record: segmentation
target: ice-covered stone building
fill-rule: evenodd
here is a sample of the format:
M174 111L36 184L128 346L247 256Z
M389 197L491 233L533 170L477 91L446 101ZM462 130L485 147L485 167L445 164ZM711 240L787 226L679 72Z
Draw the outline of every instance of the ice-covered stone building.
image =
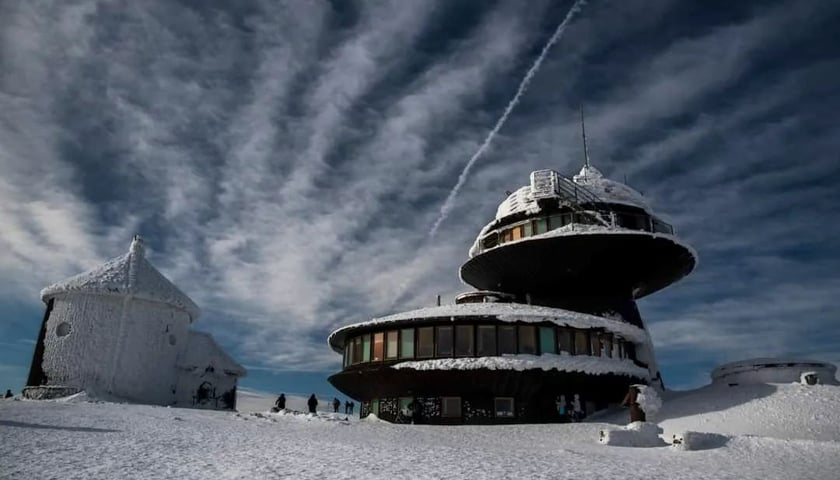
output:
M198 306L166 278L146 259L142 238L135 237L127 254L115 258L96 268L45 288L40 294L46 308L24 395L30 398L51 398L86 391L90 394L111 396L133 402L199 408L234 409L238 378L246 374L245 369L229 357L207 333L191 330L190 325L201 315Z
M456 304L404 312L337 329L329 335L328 344L345 358L342 371L328 378L335 387L362 402L361 413L398 421L422 411L419 421L431 423L493 423L562 421L568 417L560 407L588 414L620 402L631 384L662 385L652 343L635 301L660 290L689 274L696 265L696 254L652 210L640 193L623 184L607 179L587 161L577 176L569 178L551 170L532 171L529 184L517 190L501 203L494 218L479 233L460 272L461 280L477 289L456 297Z

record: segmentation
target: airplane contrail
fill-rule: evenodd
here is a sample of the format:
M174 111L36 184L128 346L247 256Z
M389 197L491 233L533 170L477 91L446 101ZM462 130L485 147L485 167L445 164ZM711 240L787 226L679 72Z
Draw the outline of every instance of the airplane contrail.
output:
M431 240L436 234L442 222L446 220L452 208L456 198L474 164L489 146L495 136L505 123L513 110L517 105L532 79L539 69L550 49L562 36L568 24L584 5L587 0L576 0L562 22L558 26L543 48L540 54L534 62L522 80L515 95L506 108L494 127L488 134L484 141L467 163L459 176L458 180L441 207L439 215L428 234L427 239Z

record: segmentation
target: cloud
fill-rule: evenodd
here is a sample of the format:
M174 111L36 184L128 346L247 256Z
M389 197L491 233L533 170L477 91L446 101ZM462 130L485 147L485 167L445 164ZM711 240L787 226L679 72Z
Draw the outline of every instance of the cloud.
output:
M704 19L666 28L686 8L677 2L595 2L585 9L554 48L516 111L465 184L434 244L424 245L425 236L454 180L503 109L539 49L568 9L568 4L501 2L475 9L444 2L393 1L350 4L327 2L263 2L202 8L162 1L128 7L84 0L47 8L30 2L0 7L0 246L1 298L36 297L37 289L123 252L135 231L146 235L151 261L201 305L205 314L195 327L211 331L239 360L263 368L320 370L336 368L340 359L324 345L329 329L399 309L430 305L439 293L447 300L463 289L456 272L480 227L491 219L505 192L525 184L530 170L549 167L571 174L582 158L576 109L584 101L594 164L617 180L625 174L701 253L699 270L675 286L640 303L665 356L686 349L709 360L745 350L752 329L766 321L767 339L748 343L755 352L789 348L785 339L825 325L830 291L838 226L826 220L838 206L832 196L838 138L825 120L840 102L830 83L840 68L829 54L786 64L772 60L789 45L810 41L803 25L820 25L821 6L783 2L767 8L750 7L727 19ZM810 321L791 326L780 317L807 316ZM833 356L819 341L809 351Z

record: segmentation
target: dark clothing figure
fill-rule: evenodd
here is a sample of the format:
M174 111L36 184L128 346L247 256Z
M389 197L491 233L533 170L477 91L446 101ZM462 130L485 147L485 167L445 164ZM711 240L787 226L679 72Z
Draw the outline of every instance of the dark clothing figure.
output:
M275 403L275 407L279 410L284 410L285 408L286 400L285 395L281 393L279 397L277 399Z
M334 398L333 403L334 413L337 413L341 403L338 398Z
M423 419L423 407L421 403L416 399L414 399L409 406L412 415L411 420L413 424L418 424L422 423Z
M312 394L309 398L307 404L308 404L309 412L313 414L317 413L316 412L316 408L318 404L318 400L314 394Z
M350 402L348 401L344 402L345 414L350 414Z
M637 386L631 386L621 405L630 408L630 423L638 421L642 422L646 421L646 415L638 403L638 396L640 392Z
M355 403L351 401L349 404L349 414L353 414L354 412Z
M8 399L13 397L13 394L9 388L6 392L4 398Z

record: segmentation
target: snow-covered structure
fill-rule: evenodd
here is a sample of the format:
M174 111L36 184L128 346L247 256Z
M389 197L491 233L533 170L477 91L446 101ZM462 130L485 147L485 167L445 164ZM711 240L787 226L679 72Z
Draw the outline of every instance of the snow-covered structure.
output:
M836 375L837 367L830 363L813 360L790 358L753 358L725 364L717 367L711 372L711 377L714 384L727 384L732 385L739 384L786 383L798 383L803 382L803 375L808 374L815 375L817 382L821 384L838 385Z
M158 271L146 258L142 238L135 237L127 254L115 258L96 268L45 288L40 294L47 306L24 394L31 398L46 398L71 394L81 391L114 397L140 403L213 408L234 408L237 379L247 372L224 353L209 334L191 330L190 325L201 315L198 306Z
M481 230L460 270L461 280L478 289L456 297L456 304L403 312L340 328L330 334L328 344L344 357L343 370L328 379L336 388L361 401L361 416L370 413L388 421L409 421L403 412L413 411L414 420L432 423L493 423L567 421L572 406L557 407L558 398L576 399L586 414L619 403L631 384L663 386L651 342L635 301L676 282L694 269L697 254L675 236L672 226L657 218L640 193L627 186L607 179L587 162L572 179L551 170L532 171L529 184L509 195L498 208L494 219Z

